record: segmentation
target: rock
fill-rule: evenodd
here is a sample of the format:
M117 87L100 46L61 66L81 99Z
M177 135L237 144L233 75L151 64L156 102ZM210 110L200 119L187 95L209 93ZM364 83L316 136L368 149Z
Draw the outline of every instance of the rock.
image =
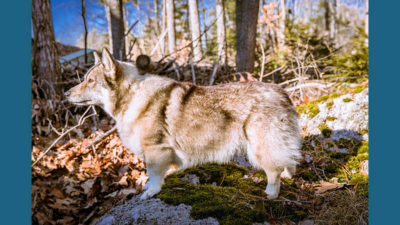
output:
M314 225L314 221L312 220L304 220L302 221L301 221L297 224L300 225Z
M321 133L319 126L324 123L332 132L331 136L332 140L339 140L340 138L362 140L368 140L368 135L362 135L358 132L368 130L368 87L359 93L355 94L346 94L330 100L317 104L319 111L311 120L306 113L300 114L300 119L299 121L300 125L308 135L320 135ZM334 102L330 107L327 106L327 102Z
M137 195L135 198L124 204L113 208L94 223L96 225L118 225L139 224L144 225L157 224L170 225L174 224L187 225L191 224L198 225L215 225L219 224L217 220L213 218L209 218L198 220L193 219L190 215L191 206L189 206L182 204L175 206L168 205L159 199L140 200Z
M363 161L359 164L361 164L360 167L360 171L361 173L366 175L369 176L369 160L364 160L366 161Z
M183 181L188 181L188 182L197 186L201 183L200 182L199 177L193 174L184 174L186 175L182 178L180 179Z

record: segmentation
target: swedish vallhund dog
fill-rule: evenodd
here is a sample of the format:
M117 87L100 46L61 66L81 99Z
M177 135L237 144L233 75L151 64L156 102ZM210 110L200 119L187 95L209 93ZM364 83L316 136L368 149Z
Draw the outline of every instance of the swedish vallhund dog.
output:
M290 177L296 171L296 166L301 158L300 148L301 142L297 113L288 96L282 88L277 85L259 82L237 82L212 86L198 86L185 82L179 82L168 78L146 73L147 68L151 65L150 57L143 55L138 56L136 63L128 63L115 60L107 49L103 49L101 59L95 52L95 64L86 74L83 82L64 93L69 101L77 105L97 105L101 107L116 120L117 128L124 145L145 160L149 179L140 199L147 199L158 193L161 189L166 172L172 164L181 169L209 162L226 163L239 151L246 153L251 164L255 167L265 171L269 182L265 191L269 199L277 198L280 190L280 176Z

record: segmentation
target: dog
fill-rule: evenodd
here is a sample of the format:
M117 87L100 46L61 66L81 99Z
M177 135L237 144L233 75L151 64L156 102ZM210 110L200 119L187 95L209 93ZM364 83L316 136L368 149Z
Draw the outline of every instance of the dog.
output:
M300 151L301 139L297 113L290 99L283 89L277 85L259 82L238 82L212 86L199 86L186 82L180 82L167 78L145 73L151 62L149 56L139 55L135 63L122 62L114 59L107 49L103 49L101 58L95 53L95 65L87 71L83 82L64 93L68 100L77 105L97 105L101 107L116 120L117 129L124 145L145 160L149 179L144 189L141 199L149 198L160 192L167 169L172 165L176 165L179 170L208 162L228 163L238 151L246 153L250 162L253 166L266 172L268 184L265 191L269 199L277 199L280 188L280 175L290 176L295 173L296 167L302 157Z

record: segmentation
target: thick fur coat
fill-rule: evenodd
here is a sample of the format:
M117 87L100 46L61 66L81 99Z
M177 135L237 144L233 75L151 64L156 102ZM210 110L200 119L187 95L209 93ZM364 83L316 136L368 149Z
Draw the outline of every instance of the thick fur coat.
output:
M147 56L139 56L136 64L116 61L105 48L102 54L102 59L95 53L96 64L87 73L83 82L70 90L65 94L71 102L80 105L96 104L100 106L116 120L118 131L123 143L131 150L142 157L146 163L149 180L141 197L145 199L153 196L161 190L165 174L171 165L175 165L181 169L208 162L226 163L239 151L246 153L252 165L266 172L268 179L266 190L267 196L271 199L278 197L280 186L280 176L284 170L287 177L293 174L301 157L300 151L301 139L296 111L285 91L277 85L258 82L240 82L211 86L197 86L193 84L180 82L167 78L145 73L150 61Z

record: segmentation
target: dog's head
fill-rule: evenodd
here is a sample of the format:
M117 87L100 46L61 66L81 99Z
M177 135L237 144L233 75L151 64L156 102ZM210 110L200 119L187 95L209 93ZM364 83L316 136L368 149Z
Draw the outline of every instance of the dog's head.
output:
M129 88L129 83L137 79L141 79L142 75L146 73L151 65L151 61L149 57L145 55L138 56L135 65L130 63L125 63L115 60L108 50L105 47L102 52L102 58L94 51L95 64L85 75L84 80L78 85L72 88L65 93L65 95L69 101L77 105L93 105L106 106L114 102L114 98L126 94L127 88Z

